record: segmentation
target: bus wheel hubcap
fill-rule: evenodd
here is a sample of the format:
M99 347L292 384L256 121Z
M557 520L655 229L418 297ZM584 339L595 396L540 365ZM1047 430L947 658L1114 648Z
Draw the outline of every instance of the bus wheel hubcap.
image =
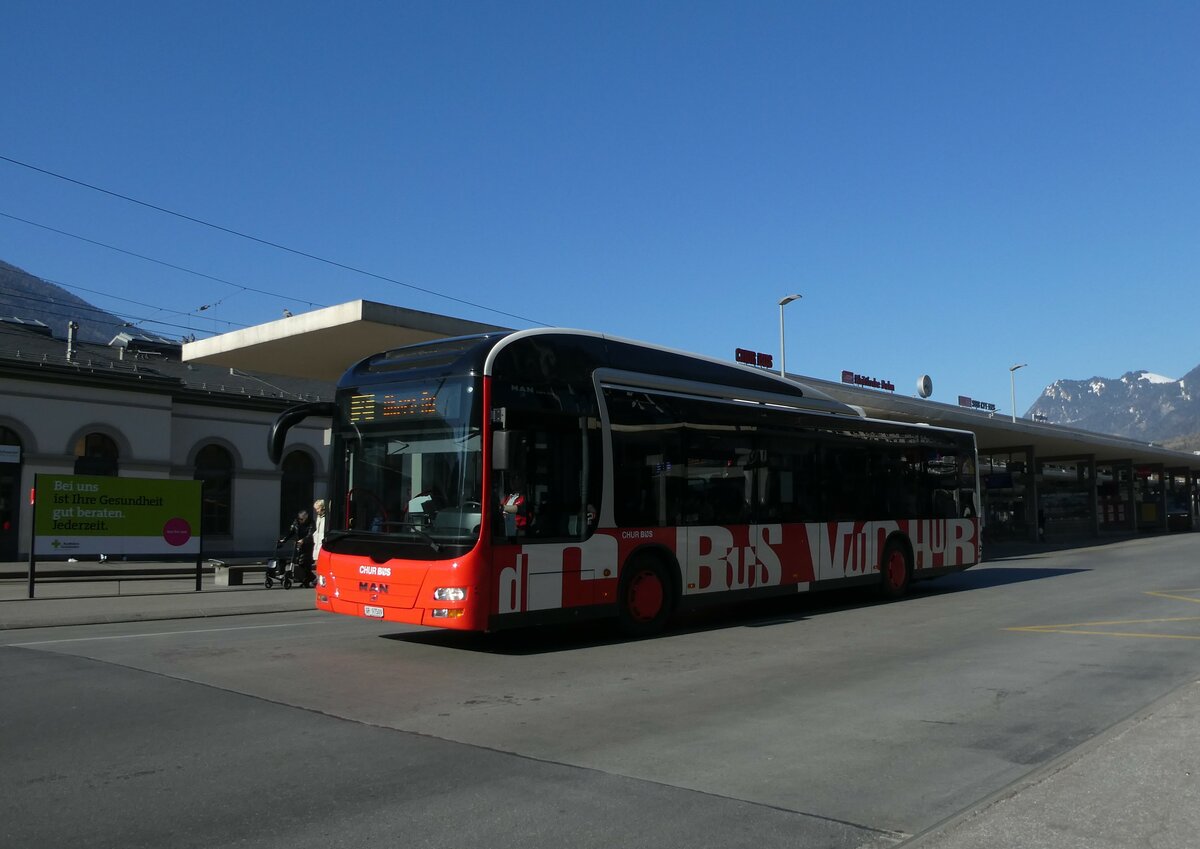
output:
M894 587L899 587L903 585L906 570L904 557L900 552L896 551L891 553L888 562L888 575L889 583Z
M643 622L652 620L661 611L664 601L664 589L659 577L653 572L647 570L635 575L631 582L628 595L628 605L630 614L635 620Z

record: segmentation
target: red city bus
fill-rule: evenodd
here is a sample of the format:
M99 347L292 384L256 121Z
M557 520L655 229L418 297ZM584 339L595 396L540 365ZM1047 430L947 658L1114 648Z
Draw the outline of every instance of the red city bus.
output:
M325 538L319 558L316 606L326 611L406 623L478 631L591 617L617 617L629 633L655 632L679 609L706 601L741 599L857 585L877 586L886 597L901 597L912 582L966 569L981 558L975 437L968 432L874 420L820 392L766 371L582 331L537 329L440 340L374 354L346 371L332 403L304 404L282 413L271 432L271 457L282 457L289 427L311 414L332 417L331 493Z

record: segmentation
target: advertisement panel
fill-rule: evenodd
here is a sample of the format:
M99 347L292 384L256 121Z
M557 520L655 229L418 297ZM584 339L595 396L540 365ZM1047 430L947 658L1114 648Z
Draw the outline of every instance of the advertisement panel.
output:
M120 555L185 557L200 554L201 481L37 474L35 486L35 504L34 551L37 556Z

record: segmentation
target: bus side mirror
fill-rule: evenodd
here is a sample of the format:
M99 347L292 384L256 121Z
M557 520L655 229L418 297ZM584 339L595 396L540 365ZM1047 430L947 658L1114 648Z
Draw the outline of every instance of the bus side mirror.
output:
M311 402L294 406L280 413L271 427L268 436L268 456L273 464L278 465L281 461L287 435L291 428L310 416L333 417L337 409L333 402Z
M492 457L491 468L496 471L506 471L510 468L512 447L513 443L512 432L507 430L497 430L493 432Z

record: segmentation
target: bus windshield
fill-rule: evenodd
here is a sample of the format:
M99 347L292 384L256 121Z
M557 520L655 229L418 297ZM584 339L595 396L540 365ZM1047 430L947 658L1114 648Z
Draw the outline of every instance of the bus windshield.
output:
M330 505L329 546L333 551L345 548L338 541L356 538L412 544L405 556L430 558L449 555L442 546L469 547L478 539L482 514L481 416L477 388L473 380L448 378L431 381L409 381L339 391L333 429L334 491L345 495Z

